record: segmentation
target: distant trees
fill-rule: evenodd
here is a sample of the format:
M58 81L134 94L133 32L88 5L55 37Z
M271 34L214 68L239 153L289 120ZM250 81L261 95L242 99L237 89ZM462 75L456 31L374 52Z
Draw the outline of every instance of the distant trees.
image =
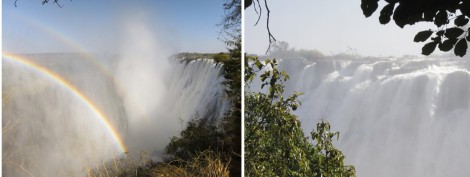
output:
M276 58L289 59L301 58L304 59L316 59L325 58L325 55L319 51L314 49L310 50L301 49L289 48L289 44L287 42L283 41L277 41L272 44L268 54L270 56L275 56Z
M468 48L467 42L470 42L470 29L468 24L470 16L470 1L466 0L385 0L386 4L380 12L379 21L382 24L387 24L393 19L396 25L402 28L406 25L412 25L418 22L433 22L437 29L418 32L414 38L414 42L425 42L430 38L431 40L422 47L422 55L430 55L437 47L442 51L447 52L454 48L454 54L461 57L465 55ZM361 6L363 13L366 17L370 17L378 8L378 4L379 0L361 0Z
M289 77L286 72L277 70L277 60L266 60L262 62L255 57L249 57L245 62L245 80L248 85L248 90L257 73L267 66L272 69L267 69L259 76L262 82L261 88L268 87L268 93L254 92L247 91L245 94L245 176L294 176L298 177L343 176L355 176L355 167L348 165L344 165L344 156L341 151L335 148L332 143L335 138L339 138L339 132L330 132L330 127L329 123L322 121L317 124L317 129L311 132L311 140L304 136L300 123L296 116L290 112L297 109L300 105L298 98L301 94L297 92L292 95L287 97L283 96L284 90L284 83Z
M220 52L220 53L217 54L213 57L216 62L223 62L221 63L228 61L226 60L230 59L230 55L229 54Z

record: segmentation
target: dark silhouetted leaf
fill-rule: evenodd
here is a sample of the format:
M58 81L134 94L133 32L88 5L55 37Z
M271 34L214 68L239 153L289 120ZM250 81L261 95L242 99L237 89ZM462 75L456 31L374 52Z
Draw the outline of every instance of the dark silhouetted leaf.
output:
M466 54L467 49L468 45L467 47L467 41L464 39L460 39L462 40L459 40L455 46L454 51L455 55L462 57Z
M393 13L393 19L398 26L402 28L406 25L411 25L415 24L415 23L423 20L423 12L422 12L413 5L410 5L410 3L408 3L400 1L399 5L396 7Z
M245 9L252 5L253 1L252 3L252 0L245 0L244 3L244 7Z
M442 10L437 13L435 18L434 23L436 26L441 27L443 25L448 23L448 16L447 11L443 10Z
M455 25L459 26L463 26L467 24L469 21L469 19L465 18L465 15L459 15L454 21Z
M466 36L467 41L469 41L470 43L470 26L467 30L467 38Z
M436 42L430 42L426 44L425 44L422 49L422 54L424 55L428 55L432 53L435 49L438 43Z
M430 9L426 11L425 11L423 15L424 16L424 20L427 21L432 21L430 22L434 21L434 18L438 10L436 9Z
M431 39L433 42L440 43L442 39L440 36L435 36L437 37L432 37Z
M386 5L382 10L381 9L379 20L381 24L385 24L389 23L391 19L391 15L393 14L393 10L394 10L395 3L394 3Z
M467 16L470 17L470 1L466 0L464 0L462 4L460 4L460 10L462 14Z
M395 3L399 2L399 0L384 0L388 3Z
M454 28L450 28L446 30L445 35L448 38L456 38L463 34L464 30L461 29L457 27L452 27Z
M425 31L418 32L414 38L414 42L423 42L427 40L433 33L433 31L429 30Z
M448 6L446 10L450 12L450 13L454 13L455 15L457 8L458 10L458 6L456 5L454 6Z
M398 26L402 28L403 28L406 23L406 22L402 19L407 18L407 14L404 13L407 12L406 6L405 6L401 4L399 4L396 8L394 12L393 17L394 20L397 25Z
M415 35L414 40L416 42L426 42L422 49L424 55L430 55L438 44L441 51L449 51L455 48L457 42L461 39L470 42L470 30L465 29L470 25L470 0L384 0L381 4L383 7L380 12L379 20L381 24L388 24L392 20L401 28L407 25L413 25L419 22L428 22L433 23L439 28L433 32L429 31L422 31ZM377 7L377 0L361 0L361 7L364 14L368 17L373 14Z
M378 0L361 0L361 8L363 12L363 13L366 17L370 17L376 10L378 7Z
M451 50L454 46L457 41L456 39L447 39L449 40L445 40L442 44L441 42L438 46L441 51L445 51L446 52Z

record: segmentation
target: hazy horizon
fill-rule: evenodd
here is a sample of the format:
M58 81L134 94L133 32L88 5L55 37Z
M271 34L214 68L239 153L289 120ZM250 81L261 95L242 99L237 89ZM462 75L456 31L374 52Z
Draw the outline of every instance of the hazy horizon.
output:
M116 53L120 51L120 46L123 41L123 29L130 23L144 23L159 41L175 52L217 52L226 51L225 44L218 38L220 34L220 27L216 25L221 22L223 14L223 1L192 2L138 1L140 2L113 1L113 3L95 2L91 6L90 2L78 1L59 1L63 7L61 8L52 2L44 5L40 2L22 1L17 1L17 7L14 6L14 1L3 1L3 29L3 51L14 53L51 53L74 52L107 53Z
M339 2L313 1L301 0L294 3L287 1L269 1L268 5L271 12L270 17L270 29L277 41L286 41L291 48L311 50L315 49L326 55L333 55L342 53L353 54L358 54L362 56L375 56L379 57L388 56L393 56L397 57L405 55L412 55L421 56L421 49L425 43L417 43L413 42L414 36L420 31L436 28L432 23L419 23L412 26L407 25L403 29L399 27L392 21L386 25L380 25L378 17L380 13L374 13L370 18L365 18L360 7L360 1L348 1L344 0ZM268 36L266 28L266 10L263 8L263 13L258 24L254 26L258 17L252 5L245 10L245 49L247 53L264 55L268 47ZM442 54L444 53L436 50L434 54ZM262 7L265 7L262 1Z

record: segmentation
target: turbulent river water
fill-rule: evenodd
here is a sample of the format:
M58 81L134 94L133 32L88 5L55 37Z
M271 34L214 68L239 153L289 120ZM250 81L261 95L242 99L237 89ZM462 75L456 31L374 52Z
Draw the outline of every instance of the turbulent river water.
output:
M221 72L222 66L208 59L181 62L174 59L164 59L128 60L116 55L98 54L100 55L68 53L64 54L48 54L4 55L2 63L3 95L2 115L3 131L3 176L83 176L87 168L94 168L109 160L120 156L127 152L134 153L142 150L150 153L158 159L171 138L184 128L184 124L197 114L201 117L211 118L216 120L222 116L229 105L228 101L225 97L224 88L220 83L224 80Z
M286 83L286 95L296 91L305 93L300 98L302 105L295 113L300 119L305 133L309 133L322 118L330 122L334 131L340 131L340 140L334 144L346 155L346 163L355 165L358 176L465 176L470 173L470 128L470 58L433 58L429 59L411 58L394 59L390 58L323 59L313 60L283 58L279 65L280 70L286 70L292 79Z

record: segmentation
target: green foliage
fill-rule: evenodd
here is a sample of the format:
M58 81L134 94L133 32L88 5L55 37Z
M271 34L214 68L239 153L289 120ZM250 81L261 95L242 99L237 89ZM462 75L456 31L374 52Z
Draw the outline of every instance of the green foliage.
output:
M213 57L216 62L224 63L225 62L228 60L229 60L230 56L229 54L220 52L220 53L217 54Z
M269 93L267 94L259 92L247 92L245 95L245 175L248 176L316 176L355 176L355 171L354 167L343 164L344 157L342 153L332 145L333 139L339 137L339 132L330 132L330 125L323 121L317 124L317 130L312 132L312 141L305 137L298 118L290 112L296 109L301 105L297 98L302 94L297 92L290 96L284 98L284 83L289 77L286 72L277 70L277 59L261 61L255 57L246 57L245 64L245 81L252 84L257 72L263 72L260 76L262 83L262 87L268 87ZM267 65L271 69L266 69Z
M168 161L173 161L177 159L184 161L191 159L196 154L208 150L220 153L222 159L225 164L230 164L230 176L240 176L241 166L241 108L241 61L240 56L241 44L239 43L235 48L231 49L229 58L223 61L223 76L226 80L221 83L225 86L228 99L230 99L231 103L230 109L221 122L211 122L206 118L199 118L197 115L193 120L189 122L186 128L182 131L178 137L173 137L166 150L169 156ZM222 53L221 55L228 56Z
M184 52L176 54L173 57L182 61L190 61L200 59L209 59L211 58L215 60L213 61L220 62L225 62L222 60L226 59L225 57L229 55L227 54L222 52L218 53L197 53Z
M220 39L225 42L226 45L230 48L237 48L237 44L241 44L241 0L227 0L224 4L224 8L225 14L223 19L219 25L223 28L222 29L220 33L221 35L219 39Z
M210 122L205 118L196 118L188 123L187 127L181 132L180 136L172 138L170 143L167 148L167 152L169 155L168 161L173 161L176 159L181 159L185 161L196 154L207 150L215 152L220 154L223 163L230 167L230 176L241 176L241 102L241 42L240 38L235 38L231 41L227 41L229 48L229 54L221 53L214 55L214 59L218 62L223 63L223 76L226 80L221 83L225 86L225 90L227 97L231 102L231 106L229 110L220 122Z
M312 154L317 154L317 157L314 156L310 157L317 161L312 164L311 168L314 169L316 174L324 174L320 176L355 176L355 168L352 166L345 166L343 162L345 157L342 152L334 147L332 143L335 137L338 141L339 137L339 132L330 132L330 124L322 120L319 124L318 122L316 131L311 131L311 136L314 141L313 151L309 152Z
M196 114L196 117L188 123L186 128L182 131L178 137L172 137L170 142L166 149L166 153L169 155L168 160L169 161L176 159L179 159L183 161L187 161L191 159L196 153L201 152L207 150L217 151L220 145L222 137L221 133L217 131L217 127L213 125L205 118L201 119Z
M426 42L431 36L431 41L425 44L422 49L422 55L430 55L435 49L437 45L441 51L447 52L454 48L455 55L462 57L466 54L467 48L467 44L470 40L470 28L466 29L467 25L470 20L470 1L466 0L432 0L428 1L416 0L385 0L387 4L382 9L380 13L379 20L381 24L387 24L391 19L392 15L396 25L402 28L406 25L412 25L418 22L433 22L437 29L418 32L414 38L414 42ZM378 8L378 4L379 0L361 0L361 6L363 13L366 17L370 17ZM448 27L450 24L453 20L454 27Z
M226 80L222 83L225 87L226 93L231 102L231 106L230 109L224 118L221 123L221 128L224 135L223 141L225 146L225 150L230 156L230 176L241 176L241 142L242 144L241 135L241 91L241 41L237 41L239 42L235 42L233 48L229 49L230 53L230 59L224 62L223 69L224 74L223 75Z
M212 59L216 62L218 63L222 63L226 64L232 58L233 58L231 53L226 53L222 52L216 53L199 53L181 52L183 53L178 53L174 55L173 54L173 58L177 59L181 61L185 61L187 62L200 59Z
M225 85L228 97L231 101L232 106L228 112L220 122L213 122L206 118L201 118L196 115L187 125L179 136L172 137L170 143L166 148L166 152L168 155L167 162L173 161L173 164L180 168L186 164L180 162L190 161L196 154L206 151L210 151L218 153L223 163L230 168L230 176L240 176L241 166L241 108L241 71L240 59L231 58L224 62L224 77L227 79L221 84ZM237 52L232 52L233 54Z

